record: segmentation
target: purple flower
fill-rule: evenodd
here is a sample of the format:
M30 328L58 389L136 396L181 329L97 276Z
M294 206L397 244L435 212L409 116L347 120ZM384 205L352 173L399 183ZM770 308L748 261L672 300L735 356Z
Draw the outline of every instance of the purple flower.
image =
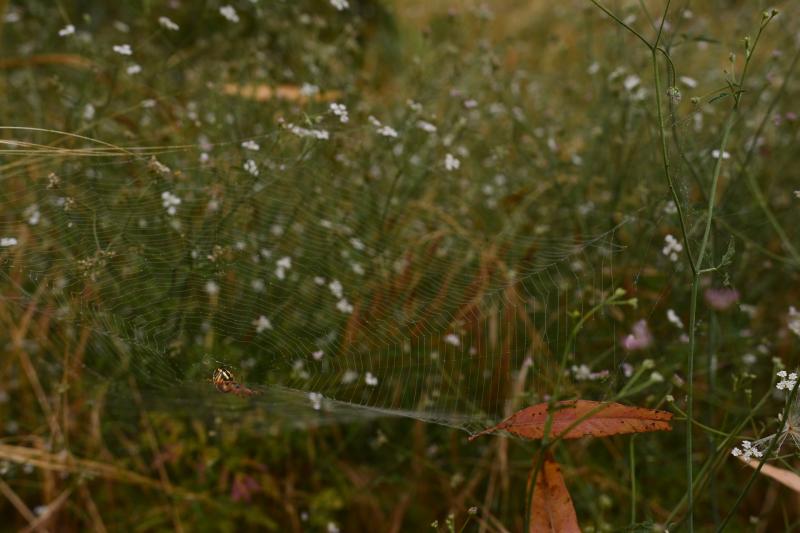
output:
M642 319L635 323L630 334L623 338L622 343L623 348L629 351L642 350L647 348L653 343L653 338L648 326L646 320Z
M244 476L237 475L234 479L231 488L231 499L234 501L242 501L251 502L252 494L258 491L260 487L257 481L252 477L248 475L242 475Z
M704 295L706 302L712 309L723 311L729 308L738 301L740 296L738 291L736 289L724 288L709 288L705 290Z

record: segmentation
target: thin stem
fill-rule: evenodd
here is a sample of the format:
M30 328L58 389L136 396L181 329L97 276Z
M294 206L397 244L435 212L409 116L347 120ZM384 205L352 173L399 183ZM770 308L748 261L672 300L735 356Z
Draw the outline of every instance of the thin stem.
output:
M629 444L629 458L631 482L631 526L636 525L636 506L637 494L636 475L635 452L635 441L636 435L631 437Z
M693 275L697 273L697 268L691 252L691 248L687 231L685 217L670 170L670 163L668 153L661 97L660 79L658 67L657 54L656 49L651 49L655 86L657 111L659 130L661 145L661 151L663 171L674 203L676 207L682 236L687 258Z

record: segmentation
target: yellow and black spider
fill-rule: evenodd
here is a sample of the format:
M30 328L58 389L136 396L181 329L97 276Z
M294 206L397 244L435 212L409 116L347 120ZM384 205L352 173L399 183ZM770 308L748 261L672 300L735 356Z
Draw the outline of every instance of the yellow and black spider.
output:
M238 383L230 370L218 366L214 371L212 378L212 382L218 391L224 393L232 393L239 396L251 396L259 393Z

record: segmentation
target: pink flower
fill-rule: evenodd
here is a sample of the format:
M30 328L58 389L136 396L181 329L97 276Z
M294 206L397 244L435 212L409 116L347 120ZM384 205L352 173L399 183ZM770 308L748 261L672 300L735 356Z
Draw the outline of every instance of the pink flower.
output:
M244 501L251 502L252 494L258 491L260 487L257 481L252 477L248 475L242 475L244 476L237 475L234 479L231 488L231 499L234 501Z
M630 334L623 338L622 343L623 348L629 351L642 350L647 348L653 343L653 338L648 326L646 320L642 319L634 324Z
M723 311L729 308L738 301L740 296L738 291L736 289L724 288L707 288L704 293L704 297L707 304L713 309Z

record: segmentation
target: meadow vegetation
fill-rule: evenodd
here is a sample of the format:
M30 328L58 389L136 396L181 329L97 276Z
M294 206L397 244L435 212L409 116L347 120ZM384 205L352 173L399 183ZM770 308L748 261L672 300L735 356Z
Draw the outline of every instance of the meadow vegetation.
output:
M558 400L611 401L672 412L672 431L547 443L560 464L583 531L792 531L800 528L795 493L759 473L765 464L795 470L800 420L796 373L800 343L800 152L799 6L792 2L623 0L444 2L358 0L89 2L0 0L0 515L4 527L28 531L524 531L528 525L528 478L542 444L499 434L467 439L527 405Z

